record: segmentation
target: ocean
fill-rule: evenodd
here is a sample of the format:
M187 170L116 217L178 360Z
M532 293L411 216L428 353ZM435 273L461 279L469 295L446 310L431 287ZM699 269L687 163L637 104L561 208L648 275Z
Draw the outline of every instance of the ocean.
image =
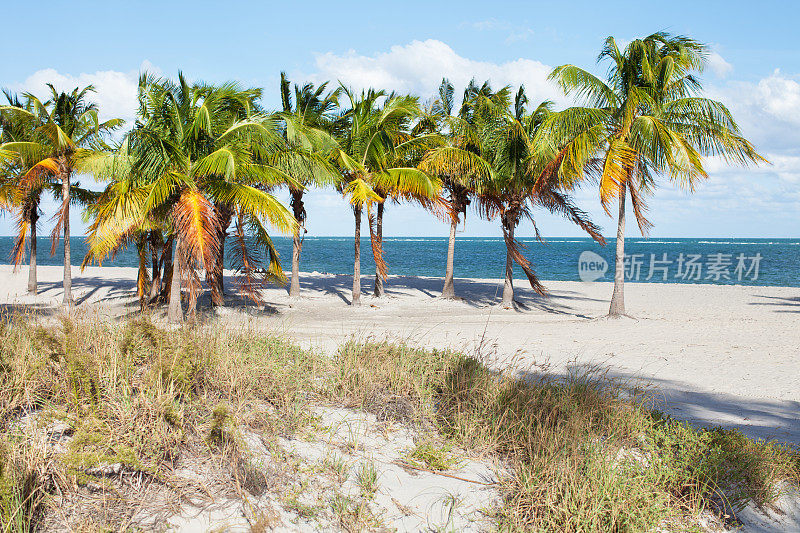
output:
M800 286L800 239L649 238L629 237L626 241L626 276L629 281L648 282ZM605 247L585 238L552 238L541 244L532 238L523 238L524 250L538 276L544 280L580 280L579 259L582 264L582 273L600 281L613 281L615 242L612 238ZM431 276L444 276L447 247L447 238L405 237L386 237L384 241L385 258L389 267L389 274ZM455 277L500 278L504 276L505 248L502 238L461 237L456 240ZM305 237L300 270L340 274L353 273L353 239L345 237ZM38 264L43 265L61 265L62 252L60 248L54 256L49 255L50 239L40 238ZM138 262L134 248L128 248L102 264L110 266L136 267ZM284 270L290 270L291 238L275 237ZM87 249L82 237L72 237L72 263L79 266ZM374 269L369 240L362 241L362 274L370 274ZM0 262L9 264L13 237L0 237ZM515 270L515 278L525 279L518 266Z

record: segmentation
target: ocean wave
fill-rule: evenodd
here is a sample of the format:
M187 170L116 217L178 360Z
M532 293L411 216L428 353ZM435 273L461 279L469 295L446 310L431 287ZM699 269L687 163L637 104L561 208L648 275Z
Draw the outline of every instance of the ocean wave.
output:
M588 244L593 241L587 240L561 240L549 239L545 238L544 241L545 244L550 243L584 243ZM524 240L520 240L520 242L525 243L538 243L539 241L535 239L526 239Z
M698 244L728 245L800 245L800 242L783 242L765 241L757 242L735 241L697 241Z

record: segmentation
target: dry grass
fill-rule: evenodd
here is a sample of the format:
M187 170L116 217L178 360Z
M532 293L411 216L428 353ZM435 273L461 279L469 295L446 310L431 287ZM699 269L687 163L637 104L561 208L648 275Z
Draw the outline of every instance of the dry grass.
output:
M16 450L27 438L18 427L22 415L36 426L35 434L47 439L47 428L53 419L67 423L71 437L64 453L48 455L49 468L42 468L39 461L3 454L0 469L2 476L0 495L2 529L19 529L9 521L22 519L12 511L18 500L26 502L23 514L28 522L42 521L42 489L60 494L111 492L122 494L137 492L132 487L142 481L168 483L174 469L200 462L218 493L238 494L264 484L272 473L255 469L241 441L240 426L256 429L266 436L292 432L308 423L309 415L302 404L315 396L320 373L328 373L329 361L314 356L276 338L260 338L188 329L166 333L144 318L120 325L63 320L59 327L44 327L23 317L13 317L2 324L0 360L0 447ZM110 505L105 498L92 511L101 512L101 525L117 528L131 518L134 508ZM22 462L27 466L22 471L16 464ZM86 516L74 516L78 524ZM21 471L32 472L23 476L15 474ZM82 505L74 504L78 515Z
M337 391L356 406L384 413L385 405L374 398L391 398L394 403L409 402L417 407L417 417L426 419L461 447L490 451L509 461L509 474L504 480L505 506L498 510L501 528L511 530L554 531L647 531L672 520L678 522L703 510L716 508L722 499L735 510L751 499L762 505L773 499L776 480L800 481L800 462L797 450L774 443L755 442L734 431L720 429L702 430L669 418L647 408L645 403L629 397L617 384L592 371L558 380L548 376L524 383L512 376L490 371L477 360L450 352L425 351L385 344L351 344L343 347L336 360Z
M201 497L203 491L242 497L285 485L289 494L294 489L276 454L271 464L263 465L244 442L243 432L257 433L268 446L275 438L313 425L308 404L334 403L369 410L381 417L412 425L431 438L413 452L435 469L454 459L450 449L478 450L499 457L507 466L502 478L505 505L496 511L499 529L546 531L642 531L713 508L723 497L735 507L750 498L762 504L771 501L776 480L799 481L797 451L772 443L756 443L733 431L697 429L653 412L601 376L589 373L557 381L547 377L528 383L487 370L479 361L449 351L429 351L385 344L345 344L333 359L310 353L280 339L249 334L229 334L215 328L163 331L144 318L121 324L65 320L58 326L45 327L26 317L11 317L0 326L0 523L3 531L28 531L42 526L83 524L90 516L98 528L125 529L137 520L137 502L148 501L153 506L176 495ZM72 437L65 449L55 454L52 443L34 443L31 434L47 441L52 423L66 424ZM366 511L341 500L337 508L342 527L368 523ZM187 467L205 475L204 487L175 487L173 471ZM375 482L367 464L359 479L365 492L373 491ZM38 431L21 431L20 420L32 420ZM254 518L253 527L263 527L263 516Z

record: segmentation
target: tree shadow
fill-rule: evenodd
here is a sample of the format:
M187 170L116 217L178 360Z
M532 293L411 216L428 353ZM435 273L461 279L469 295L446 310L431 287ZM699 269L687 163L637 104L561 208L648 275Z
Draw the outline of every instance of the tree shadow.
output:
M107 292L100 298L93 301L100 302L122 298L129 296L136 290L136 281L129 278L121 277L93 276L75 276L72 281L72 291L76 294L75 303L79 305L88 301L101 289L107 288ZM63 281L57 281L55 282L38 282L39 289L37 293L40 296L49 291L57 291L51 296L57 298L63 295Z
M576 291L564 290L551 290L547 296L538 295L531 289L523 285L524 281L516 280L519 285L514 288L515 299L518 304L515 309L520 312L538 310L556 314L569 315L586 318L577 312L572 304L581 301L602 302L606 301L587 297ZM503 284L502 280L495 281L464 278L454 279L458 300L474 308L481 308L499 304L501 300ZM433 299L440 297L444 278L411 276L389 276L384 285L387 297L398 297L410 291L416 291L428 298ZM349 304L353 276L347 275L300 275L301 291L334 295ZM373 276L362 276L362 294L372 294Z
M581 318L589 318L575 310L577 302L598 302L605 301L587 297L577 291L563 290L552 290L545 296L538 295L520 280L515 280L519 284L515 288L515 305L513 309L520 313L537 311ZM76 306L91 303L105 303L135 296L136 280L125 277L109 277L101 275L78 275L73 278L73 288ZM457 278L455 282L458 300L462 303L476 309L498 305L501 300L503 281ZM307 274L300 277L301 291L307 295L331 295L340 299L347 305L351 304L352 284L352 275ZM444 280L437 277L391 276L385 282L386 297L390 298L416 292L431 300L439 298ZM236 283L237 274L230 273L225 275L226 296L225 308L246 309L250 312L255 312L253 302L240 292ZM63 283L59 281L39 283L38 295L57 301L63 293ZM283 304L269 301L269 291L280 287L274 286L264 292L266 302L261 304L261 314L271 315L279 312ZM198 310L206 314L212 307L205 282L198 303ZM362 276L362 295L370 297L374 286L373 276ZM128 302L125 306L138 308L138 302ZM44 303L35 305L41 308L48 307Z
M687 383L653 377L645 377L613 368L581 363L567 366L565 372L552 374L558 379L565 379L569 376L582 375L589 373L600 375L647 402L653 408L700 427L720 426L727 429L736 429L752 439L772 440L798 445L800 440L800 402L795 401L746 397L732 394L701 391ZM539 380L544 373L523 371L519 374L524 380Z
M762 298L766 301L760 301L750 302L749 305L772 306L778 307L778 309L774 309L774 312L783 313L800 313L800 296L796 297L785 297L779 296L759 295L757 293L756 298Z

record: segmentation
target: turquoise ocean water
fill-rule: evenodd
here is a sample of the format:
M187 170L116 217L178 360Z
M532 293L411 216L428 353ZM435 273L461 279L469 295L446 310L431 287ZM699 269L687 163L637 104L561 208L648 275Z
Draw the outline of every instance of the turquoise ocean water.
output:
M644 282L701 283L787 286L800 287L800 239L649 238L629 237L626 241L626 252L629 256L627 272L629 280ZM542 244L528 237L522 241L537 274L544 280L579 280L578 261L581 253L588 250L597 254L608 263L608 271L598 281L613 281L614 239L603 247L586 238L552 238ZM443 276L445 267L447 238L401 237L387 237L384 241L385 256L390 274L432 276ZM456 277L499 278L504 274L505 250L502 238L463 237L456 241L455 271ZM345 237L305 237L300 270L342 274L352 273L353 265L353 239ZM51 258L49 239L39 238L39 265L61 265L61 249ZM103 265L135 267L137 263L135 248L122 251ZM277 236L276 242L284 269L290 269L291 239ZM73 237L72 242L73 264L79 265L86 251L83 237ZM362 273L373 272L374 266L368 240L362 242ZM9 263L13 237L0 237L0 263ZM524 278L521 270L517 267L515 277Z

